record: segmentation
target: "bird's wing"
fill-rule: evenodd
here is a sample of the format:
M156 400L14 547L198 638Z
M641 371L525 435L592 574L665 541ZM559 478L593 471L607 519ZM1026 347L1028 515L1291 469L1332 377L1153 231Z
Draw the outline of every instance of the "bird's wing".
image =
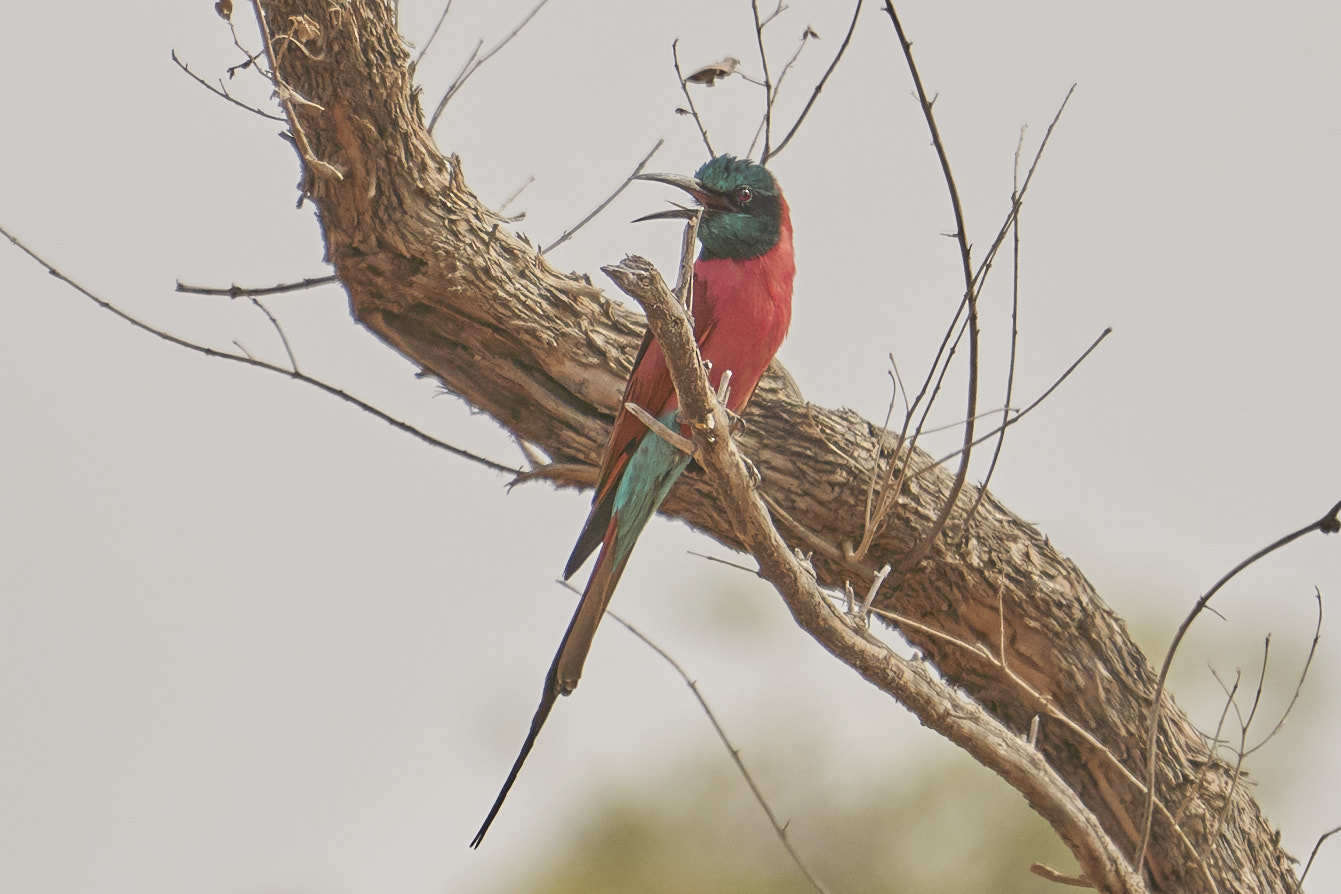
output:
M590 513L565 567L564 578L569 578L604 539L610 520L616 487L640 438L647 430L646 426L625 408L630 402L659 417L675 405L676 396L664 355L649 329L645 334L618 410L603 457ZM708 343L717 322L711 312L713 303L702 294L703 280L696 276L695 321L695 336L701 350Z

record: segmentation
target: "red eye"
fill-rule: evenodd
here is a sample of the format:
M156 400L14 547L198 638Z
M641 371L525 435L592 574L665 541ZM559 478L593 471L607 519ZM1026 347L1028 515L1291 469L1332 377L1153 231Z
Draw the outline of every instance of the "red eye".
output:
M746 186L741 186L736 189L734 193L735 202L739 205L744 206L749 204L753 197L752 190Z

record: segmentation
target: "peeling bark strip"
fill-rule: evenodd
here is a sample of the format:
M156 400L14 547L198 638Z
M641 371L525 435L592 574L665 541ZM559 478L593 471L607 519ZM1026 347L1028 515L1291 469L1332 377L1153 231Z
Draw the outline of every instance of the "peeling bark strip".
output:
M347 289L354 317L386 343L559 463L550 479L562 486L589 486L581 466L595 466L644 325L642 318L610 300L584 279L557 272L469 191L459 159L442 157L428 135L408 68L410 57L394 26L393 4L362 0L262 0L272 40L274 69L297 98L286 103L306 139L303 187L317 206L329 259ZM986 495L960 548L960 529L975 492L963 495L940 542L914 571L886 583L875 604L961 642L909 628L904 631L940 672L1010 729L1024 735L1034 714L1043 714L1037 747L1125 855L1134 852L1142 809L1142 741L1156 677L1117 616L1101 601L1085 577L1038 532ZM940 469L917 477L860 566L845 562L839 543L860 538L868 482L880 450L886 458L894 446L877 426L850 412L807 404L776 363L755 394L739 444L763 474L762 493L790 546L811 552L820 584L841 588L845 579L865 590L878 567L906 555L932 524L951 484ZM1295 891L1291 859L1275 843L1271 828L1243 787L1231 785L1232 769L1211 757L1186 716L1166 697L1157 776L1160 801L1179 818L1180 834L1158 810L1148 861L1154 891L1210 891L1207 872L1220 892ZM690 472L662 508L734 548L740 544L702 475ZM1041 701L964 643L982 646L1043 697ZM1057 711L1089 730L1107 753L1048 718ZM915 470L931 460L919 451L912 460ZM1225 810L1217 835L1209 833Z

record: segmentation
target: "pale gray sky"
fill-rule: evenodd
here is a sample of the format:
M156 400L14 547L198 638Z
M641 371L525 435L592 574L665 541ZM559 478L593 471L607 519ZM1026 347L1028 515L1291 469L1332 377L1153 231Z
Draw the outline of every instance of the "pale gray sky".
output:
M586 496L532 486L505 493L500 477L432 450L303 386L192 355L142 335L59 284L6 244L0 250L7 325L0 328L0 402L6 413L0 496L0 889L27 892L476 891L515 871L518 855L565 840L589 792L662 780L662 763L712 735L678 680L613 624L600 632L581 692L561 704L483 850L465 848L515 753L572 602L553 582L585 514ZM904 6L980 247L1005 211L1018 126L1032 147L1071 82L1080 84L1026 207L1018 394L1033 397L1106 325L1115 335L1012 439L992 489L1070 555L1150 648L1162 651L1183 608L1241 556L1319 515L1341 495L1335 353L1341 319L1333 273L1341 191L1337 5L1019 3ZM170 48L210 79L238 58L211 4L136 3L26 6L11 14L0 65L8 124L0 156L0 221L109 301L189 338L282 357L266 321L243 304L173 294L172 282L267 284L326 272L310 207L295 212L296 159L275 126L215 100L170 64ZM801 137L774 164L794 212L799 270L793 331L781 354L810 401L883 415L891 351L908 377L924 368L958 293L948 203L891 29L873 4ZM748 3L638 5L554 0L452 103L436 135L483 199L497 204L531 174L521 230L547 242L584 213L663 135L654 169L690 172L704 157L669 68L669 41L678 35L686 66L737 55L756 73ZM792 629L780 602L757 581L684 552L722 550L674 523L650 525L614 603L690 666L749 753L757 754L804 850L808 804L791 797L781 749L813 749L807 768L847 792L948 748ZM1202 622L1174 674L1179 701L1210 726L1220 707L1207 667L1255 669L1262 634L1272 630L1277 710L1312 629L1312 588L1341 597L1341 541L1316 536L1269 560L1216 601L1229 620ZM412 376L413 368L349 322L344 293L332 288L273 299L303 367L457 444L512 462L518 454L494 424ZM1335 754L1340 628L1330 621L1293 723L1253 761L1257 797L1297 856L1341 818L1341 766ZM669 264L679 242L671 227L627 225L666 197L641 183L553 257L560 266L588 272L633 250ZM492 44L531 4L458 2L420 74L430 108L478 38ZM796 2L773 29L779 58L806 23L822 35L790 76L782 117L793 116L843 34L843 5ZM699 94L718 149L744 151L758 116L757 91L736 78ZM1008 294L997 289L983 318L989 365L1002 369ZM404 33L422 40L438 15L433 3L403 3ZM1312 891L1341 886L1341 851L1334 845L1314 868ZM235 87L259 102L266 93L243 73Z

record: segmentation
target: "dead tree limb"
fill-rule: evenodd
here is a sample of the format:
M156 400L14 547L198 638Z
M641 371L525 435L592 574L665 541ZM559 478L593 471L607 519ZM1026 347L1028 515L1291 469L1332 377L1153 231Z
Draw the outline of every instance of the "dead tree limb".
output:
M516 435L544 450L556 465L547 479L561 486L589 486L581 470L596 463L644 325L642 317L612 301L585 279L556 271L473 195L460 160L441 155L427 131L411 78L409 53L395 29L391 5L360 0L333 5L315 0L258 0L277 35L272 66L284 83L310 102L286 104L309 144L303 156L335 167L341 178L306 173L303 187L317 206L328 259L347 290L357 322ZM940 542L892 588L886 585L875 604L996 654L1004 631L1013 672L1083 726L1138 777L1155 675L1119 620L1076 567L1034 529L986 494L964 537ZM775 365L754 396L740 446L763 473L762 495L790 546L813 552L816 577L822 586L866 588L884 562L896 563L924 539L944 503L953 479L943 470L917 477L862 563L845 562L839 543L860 537L867 483L894 446L878 426L849 411L824 409L805 402L785 371ZM1181 830L1198 849L1219 892L1295 891L1292 863L1249 793L1230 783L1232 768L1217 763L1184 713L1166 695L1157 759L1158 791L1177 794L1199 777L1201 784L1181 814ZM1036 738L1039 751L1125 855L1134 853L1140 834L1143 792L1069 731L1044 723ZM903 632L941 673L1008 729L1025 736L1035 713L993 663L912 628ZM727 512L701 473L690 473L663 508L733 548L741 546ZM1178 836L1157 816L1148 859L1153 890L1211 890ZM930 461L920 450L910 460L918 469ZM1207 834L1223 812L1220 835Z

